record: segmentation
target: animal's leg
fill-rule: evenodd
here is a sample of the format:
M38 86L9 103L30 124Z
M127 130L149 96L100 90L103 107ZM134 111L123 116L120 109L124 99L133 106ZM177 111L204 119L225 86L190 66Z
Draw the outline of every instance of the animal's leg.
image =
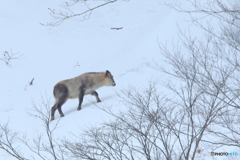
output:
M94 91L90 94L96 97L97 102L101 102L101 100L100 100L97 92L95 91Z
M61 96L58 100L57 99L55 104L51 109L51 120L54 120L55 111L58 109L58 111L61 117L64 117L64 115L61 109L61 107L67 100L67 95L65 95Z
M61 98L57 104L57 108L59 113L61 117L64 117L64 115L61 109L62 105L67 101L67 95L62 96Z
M56 105L57 107L57 103L55 103L55 104L51 109L51 120L54 120L54 115L57 108Z
M79 104L77 109L78 111L81 110L81 105L83 101L84 93L85 95L85 90L84 89L80 89L79 96Z

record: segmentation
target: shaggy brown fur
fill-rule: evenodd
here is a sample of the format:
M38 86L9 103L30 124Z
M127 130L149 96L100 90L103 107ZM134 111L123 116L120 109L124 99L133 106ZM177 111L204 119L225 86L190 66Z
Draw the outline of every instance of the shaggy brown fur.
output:
M106 72L92 72L86 73L74 78L61 81L57 83L54 87L53 93L56 101L54 106L52 107L51 112L51 120L54 120L54 115L57 108L61 117L65 117L61 109L61 106L70 98L79 98L79 104L77 110L81 110L81 103L82 105L84 95L90 94L96 97L97 102L102 102L99 98L98 94L95 90L103 86L115 86L116 84L111 73L107 70Z

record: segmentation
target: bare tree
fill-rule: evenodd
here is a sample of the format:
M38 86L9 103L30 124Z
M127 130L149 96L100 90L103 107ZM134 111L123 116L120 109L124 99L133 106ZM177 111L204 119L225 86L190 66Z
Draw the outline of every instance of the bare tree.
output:
M180 5L166 4L177 11L190 14L191 19L194 24L202 29L205 33L205 40L199 40L188 35L180 31L182 41L181 45L185 50L178 49L181 47L174 47L175 50L169 49L164 45L160 45L161 52L173 69L170 72L160 66L156 67L165 73L181 80L181 81L193 79L194 76L193 86L205 95L206 99L215 98L219 104L218 105L219 110L216 117L209 126L206 131L210 137L215 137L208 139L204 138L203 141L212 144L217 148L223 146L233 146L240 147L240 122L239 87L240 83L239 79L240 71L239 65L240 43L240 20L240 16L239 3L232 1L208 0L205 4L202 1L191 0L187 1L191 4L192 8L188 9L182 8ZM212 26L212 21L216 21L218 25Z
M19 141L18 137L18 133L10 130L9 125L8 123L4 124L1 124L0 127L0 149L5 151L7 154L12 156L19 160L27 160L23 155L20 150L20 147L15 143Z
M38 119L43 123L45 130L46 131L42 133L40 132L35 136L37 137L29 138L24 134L14 132L10 130L7 123L3 125L0 125L0 148L13 157L19 160L33 160L38 159L47 160L51 159L56 160L64 160L64 149L54 136L54 133L57 128L59 120L54 124L50 124L51 120L50 119L50 99L44 99L42 96L42 104L38 105L36 105L33 101L32 103L33 109L29 111L29 115L30 115ZM23 154L21 152L18 146L20 146L24 147L28 149L32 155L25 155L30 158L25 158Z
M43 123L45 129L45 133L39 133L35 138L34 136L32 140L29 140L26 135L21 138L20 139L23 144L28 147L29 150L33 153L38 156L38 159L47 160L49 160L51 156L52 158L50 159L57 160L64 159L63 153L58 150L62 150L61 146L54 137L54 133L57 128L59 121L56 122L56 124L52 125L49 123L51 122L50 117L50 99L44 99L42 96L42 104L38 105L36 105L33 100L32 103L33 108L29 113L29 115L38 119ZM35 159L34 155L33 157L32 155L31 159Z
M166 5L180 12L188 13L190 15L191 19L194 24L213 36L215 38L215 42L219 45L224 45L224 47L229 46L231 50L232 54L232 56L235 52L235 50L239 51L240 35L239 29L240 27L240 8L239 10L240 4L236 1L232 0L234 1L229 0L225 1L219 0L207 0L205 3L201 1L193 0L188 0L188 1L192 7L189 9L182 8L181 5L171 4L167 3ZM232 62L232 60L236 60L236 56L235 56L231 58L226 56L227 57L222 57L228 59ZM213 20L217 20L217 25L213 26L211 25L211 21L215 21ZM206 22L208 23L203 23L204 20L208 21Z
M124 105L127 109L126 111L119 113L115 113L109 108L100 108L116 118L114 121L105 123L99 128L93 128L83 131L83 134L74 136L74 142L69 140L65 140L65 146L71 156L86 159L114 159L119 160L132 159L145 159L149 160L158 159L165 159L169 160L176 159L204 159L205 155L210 155L210 148L206 148L205 142L202 142L206 130L211 123L216 117L219 109L218 104L216 99L210 99L206 100L204 96L201 92L196 92L190 87L185 89L188 91L189 95L184 94L184 98L177 94L173 100L173 96L162 95L157 92L157 83L152 83L145 89L141 90L134 88L130 88L129 91L124 91L119 95ZM178 102L176 96L180 97ZM209 106L206 104L212 104Z

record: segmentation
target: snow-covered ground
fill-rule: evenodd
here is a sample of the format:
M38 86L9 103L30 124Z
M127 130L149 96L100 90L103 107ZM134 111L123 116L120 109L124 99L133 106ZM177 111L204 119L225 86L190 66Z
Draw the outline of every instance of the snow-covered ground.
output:
M9 0L7 1L0 1L0 57L2 57L5 51L22 54L22 58L11 62L12 67L9 67L0 60L0 68L1 80L0 123L3 124L9 121L9 127L17 132L25 133L30 137L39 132L44 132L44 128L39 120L30 116L28 113L33 107L32 102L38 105L42 103L42 96L45 100L50 99L52 106L55 102L52 93L53 87L58 81L74 77L83 73L92 71L96 72L109 70L113 75L117 85L114 87L105 87L98 90L99 95L102 100L101 105L114 105L118 106L118 99L116 92L131 85L140 87L146 85L150 79L159 79L163 77L159 72L149 66L153 64L153 60L163 64L162 58L159 53L158 42L163 43L178 39L178 32L177 23L183 30L187 30L192 24L187 22L188 18L188 14L182 14L163 5L165 2L182 3L184 6L185 0L141 0L119 1L105 6L93 11L89 19L84 21L82 16L69 19L57 27L51 28L40 25L40 23L45 23L54 21L50 15L48 8L52 8L59 9L59 5L65 1L48 1L50 0L26 1ZM90 125L96 125L100 122L107 119L107 115L93 105L94 97L86 96L83 103L82 110L77 112L78 99L69 100L63 105L62 109L66 116L60 120L57 132L57 137L66 137L70 132L75 133L79 133L79 128L83 128ZM0 159L8 160L13 159L8 156L0 150ZM27 85L34 77L33 86ZM110 28L123 27L121 30L114 30ZM59 115L56 111L56 120L59 119ZM54 120L53 125L58 121Z

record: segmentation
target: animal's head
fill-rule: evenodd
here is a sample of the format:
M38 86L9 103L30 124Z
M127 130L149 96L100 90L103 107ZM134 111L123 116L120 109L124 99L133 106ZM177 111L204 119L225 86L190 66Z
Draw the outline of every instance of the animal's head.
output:
M108 70L105 72L106 82L105 80L106 84L104 85L111 86L115 86L116 84L114 80L113 76Z

